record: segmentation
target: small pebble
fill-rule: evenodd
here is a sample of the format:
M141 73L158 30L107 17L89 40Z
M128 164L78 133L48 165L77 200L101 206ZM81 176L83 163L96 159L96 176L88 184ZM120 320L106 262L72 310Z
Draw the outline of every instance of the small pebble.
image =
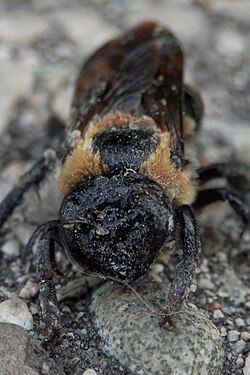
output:
M74 357L71 361L72 364L75 365L80 362L81 362L81 358L79 357Z
M157 274L158 274L164 271L164 265L160 263L156 263L152 265L151 268L152 272L156 273Z
M41 371L42 375L48 375L50 371L50 369L47 363L45 361L42 365Z
M245 341L246 342L250 341L250 333L245 331L241 333L241 339Z
M250 310L250 301L249 301L245 303L246 308Z
M218 309L214 311L213 314L214 319L223 319L224 317L224 315L220 309Z
M83 374L84 375L98 375L95 370L91 369L88 369L84 371Z
M211 304L211 306L212 310L216 310L221 308L221 304L219 302L215 301L214 300Z
M226 337L227 335L227 329L226 331L225 327L222 326L220 329L221 335L222 337Z
M236 364L238 368L242 368L244 365L244 359L242 357L238 357L236 361Z
M240 340L234 344L232 348L234 353L236 354L240 354L241 353L245 350L246 346L246 342L242 340Z
M74 333L73 332L69 332L65 335L71 339L74 339Z
M190 291L194 293L195 293L197 289L197 285L195 284L191 284L190 287Z
M213 290L215 286L214 283L213 284L210 280L206 279L201 279L198 284L199 288L202 289L207 290L205 289L209 290Z
M62 342L62 346L65 348L68 348L69 344L68 340L64 339Z
M39 288L38 289L38 284L31 281L28 281L25 285L21 290L19 294L20 299L21 298L28 299L35 296L38 292Z
M8 240L3 246L2 244L1 250L6 256L11 258L14 257L18 257L20 254L20 247L19 243L15 240Z
M234 342L238 341L238 340L240 336L240 332L239 332L235 330L231 330L228 332L228 336L227 338L229 342Z
M234 325L231 319L227 319L226 322L227 327L228 325L228 329L231 329L229 328L233 329L234 327Z
M34 304L30 304L29 308L32 315L37 315L39 312L37 306Z
M238 328L240 328L245 327L245 323L243 319L242 318L238 318L234 320L236 321L235 322Z
M64 313L71 313L71 309L67 306L64 306L62 310Z
M207 273L209 272L208 261L205 257L202 261L201 265L199 266L200 272Z
M77 320L81 319L84 315L84 313L83 312L79 312L76 318Z
M218 252L216 256L217 256L218 261L221 263L226 263L228 261L228 257L226 253L224 252Z
M226 292L222 290L219 290L217 293L218 296L222 298L228 298L229 296L230 295Z
M29 310L26 303L22 300L18 298L13 298L0 303L0 322L3 322L15 324L27 330L32 330L33 328L33 319L32 315Z

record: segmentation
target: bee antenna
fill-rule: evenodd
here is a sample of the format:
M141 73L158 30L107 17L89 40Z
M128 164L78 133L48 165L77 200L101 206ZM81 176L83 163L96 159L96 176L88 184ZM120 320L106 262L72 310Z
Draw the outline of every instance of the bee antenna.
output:
M122 280L116 279L111 277L107 277L110 279L115 282L118 282L122 284L132 291L138 299L142 302L146 309L155 314L156 315L164 317L178 314L184 312L184 310L175 311L175 312L167 314L161 311L158 311L151 305L142 297L138 291L129 284Z
M117 279L109 276L108 279L112 280L112 281L121 283L122 284L132 291L137 298L141 301L146 308L148 310L152 312L156 315L163 316L165 316L166 315L162 312L158 311L152 307L149 303L145 301L143 297L140 295L138 291L129 284L122 280Z
M59 220L52 220L38 226L33 233L28 242L26 246L26 250L29 250L33 248L35 243L40 235L42 234L40 233L45 233L53 228L57 227L61 224L57 221Z

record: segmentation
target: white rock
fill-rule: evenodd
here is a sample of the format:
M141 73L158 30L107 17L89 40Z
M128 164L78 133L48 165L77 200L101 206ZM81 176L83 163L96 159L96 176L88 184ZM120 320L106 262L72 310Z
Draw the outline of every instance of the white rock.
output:
M214 13L224 16L227 16L236 20L240 22L244 22L245 23L249 26L250 18L250 5L249 0L234 1L226 0L222 0L218 1L212 1L210 2L211 6L210 7Z
M95 370L91 369L88 369L84 371L83 374L84 375L98 375Z
M70 113L70 107L72 99L72 88L67 89L69 90L64 90L56 94L54 99L52 103L52 107L53 113L63 121L65 122L68 120Z
M235 322L238 328L240 328L245 327L245 323L243 319L241 318L237 318L236 317Z
M207 290L213 290L215 286L213 282L207 279L201 279L198 284L198 286L200 289Z
M213 313L214 320L215 319L223 319L224 317L224 315L220 309L216 309Z
M69 7L69 8L62 10L53 13L51 17L51 21L58 23L61 27L67 34L72 40L80 46L84 47L83 53L86 54L92 51L110 38L117 34L117 30L110 22L109 24L103 21L97 13L86 9L86 7Z
M15 240L8 240L1 248L1 250L6 256L11 257L18 257L20 253L20 247L19 243Z
M242 353L245 349L247 344L246 343L245 341L241 340L238 341L234 344L232 348L235 353L238 354Z
M228 341L230 342L234 342L238 341L240 334L241 333L235 330L230 330L228 333Z
M8 13L2 13L0 20L0 38L11 43L22 44L26 46L29 45L39 38L47 31L48 25L44 17L40 14L39 16L32 12L32 14L26 11L22 12L19 10L8 15Z
M245 48L245 40L243 36L234 30L230 29L223 29L219 35L217 37L216 43L218 52L224 56L230 58L231 63L234 62L238 62L239 60L243 55Z
M27 299L35 296L38 292L38 284L31 281L28 281L25 285L21 290L19 294L19 297L22 298L27 298Z
M0 322L10 323L15 324L27 330L32 330L33 328L33 318L25 302L18 298L13 298L0 303Z
M0 90L0 99L1 97L0 106L0 134L1 134L11 119L13 115L13 110L16 104L20 98L24 98L31 95L33 82L33 74L35 67L35 60L31 61L29 58L25 59L16 58L14 62L9 56L4 56L0 54L0 83L1 81Z
M139 11L130 13L127 21L130 26L134 26L137 22L142 21L153 18L170 28L184 44L186 41L195 40L198 45L198 43L207 40L209 31L207 18L201 10L186 4L179 6L173 2L166 1L162 2L153 1L155 2L143 2L143 6L141 6Z

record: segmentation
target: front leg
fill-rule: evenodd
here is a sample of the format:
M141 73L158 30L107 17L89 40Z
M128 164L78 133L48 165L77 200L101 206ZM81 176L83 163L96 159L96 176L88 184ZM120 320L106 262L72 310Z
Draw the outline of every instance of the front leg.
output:
M36 257L38 279L39 279L40 290L39 295L42 317L42 319L45 324L45 335L47 336L45 344L46 348L48 348L57 342L61 333L61 328L60 315L56 293L55 286L53 282L53 278L56 274L54 247L55 245L54 239L52 238L53 234L56 230L53 224L48 223L48 225L44 224L34 233L38 233L37 244L34 252ZM32 237L31 241L33 241Z
M167 296L167 303L163 310L166 319L165 322L166 324L171 322L169 315L173 314L180 306L187 295L191 283L198 265L200 250L200 242L196 220L191 208L186 205L184 205L177 208L176 213L176 218L178 229L178 236L179 246L182 252L182 259L176 270L176 274Z

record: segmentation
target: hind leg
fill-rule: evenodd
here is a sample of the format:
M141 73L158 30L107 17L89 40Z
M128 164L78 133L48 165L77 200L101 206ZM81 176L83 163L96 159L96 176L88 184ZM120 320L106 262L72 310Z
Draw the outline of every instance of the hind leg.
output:
M23 174L20 179L16 186L11 190L0 204L0 229L8 219L16 207L18 207L22 202L25 195L31 188L39 185L44 179L50 171L54 168L57 158L56 154L53 150L48 150L44 152L43 157L39 160L32 166L30 170Z
M250 191L250 177L248 176L249 172L249 167L245 165L241 164L225 163L215 163L204 167L197 168L198 181L201 183L205 183L217 178L222 178L226 179L227 183L235 189L239 191Z

